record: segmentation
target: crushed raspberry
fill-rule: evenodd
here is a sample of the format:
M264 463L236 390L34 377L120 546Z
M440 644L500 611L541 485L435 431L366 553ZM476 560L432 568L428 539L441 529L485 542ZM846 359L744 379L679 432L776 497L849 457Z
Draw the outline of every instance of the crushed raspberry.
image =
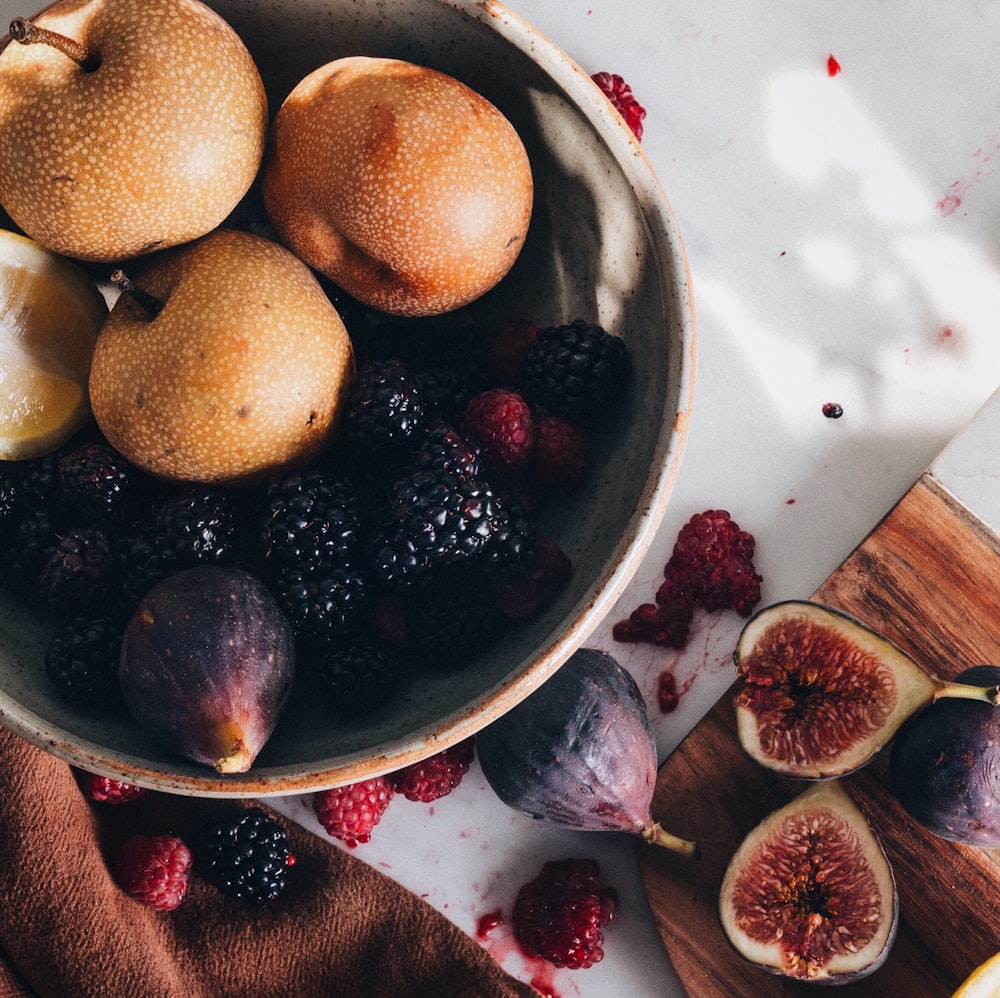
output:
M489 337L486 365L492 382L497 385L516 387L523 383L525 367L529 349L537 335L540 326L526 319L519 318L507 321L496 328Z
M646 115L646 111L638 102L633 94L631 87L620 75L606 72L600 72L593 75L592 79L608 98L632 131L637 140L641 141L643 132L643 121Z
M509 389L495 388L481 392L469 401L462 418L462 432L469 444L477 450L485 467L502 476L516 477L522 474L531 463L534 443L532 415L529 406L520 394Z
M390 779L396 791L411 801L429 803L447 795L457 788L473 762L475 737L460 742L424 760L406 767L390 775Z
M192 852L180 838L170 835L154 836L133 836L124 842L115 856L113 872L116 880L125 892L142 903L158 911L175 910L185 898L192 862Z
M395 792L392 784L384 775L316 793L312 800L314 809L321 824L329 835L342 841L351 848L370 841L372 831L381 819Z
M572 564L570 559L553 538L540 534L535 541L536 556L532 567L525 575L504 580L496 584L494 592L497 607L504 616L513 620L525 620L535 617L558 593L569 579L572 571Z
M548 488L562 489L578 487L583 481L589 469L590 453L590 435L582 426L555 415L545 415L534 422L534 454L532 470L539 483Z
M77 771L76 775L77 781L84 795L87 799L95 802L115 805L129 802L145 794L146 788L137 786L108 777L82 771Z
M512 921L516 938L527 954L540 956L556 966L576 969L589 967L603 959L604 935L602 929L612 921L616 912L618 898L614 888L599 885L599 867L593 860L567 859L545 863L539 875L520 889L513 908Z
M741 616L748 616L759 601L762 577L754 570L753 559L755 540L749 533L742 531L725 510L709 510L692 517L679 533L671 556L664 569L664 578L656 594L656 604L640 604L627 619L614 624L613 639L623 642L646 642L680 649L686 643L695 607L701 607L710 612L722 609L735 609Z

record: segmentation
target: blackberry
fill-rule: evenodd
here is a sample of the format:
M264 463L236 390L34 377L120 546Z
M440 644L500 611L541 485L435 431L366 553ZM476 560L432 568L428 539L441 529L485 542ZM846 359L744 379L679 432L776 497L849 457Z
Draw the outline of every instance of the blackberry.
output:
M19 475L23 509L33 511L42 507L51 514L56 511L60 492L58 470L58 457L54 454L48 454L22 463Z
M397 688L398 664L394 656L381 646L362 638L356 638L344 644L331 644L318 653L317 667L320 678L337 712L346 716L364 716L391 700Z
M5 541L12 534L20 519L23 506L21 485L16 465L3 461L0 465L0 535Z
M491 590L481 578L465 571L453 574L445 573L426 585L420 587L408 598L407 615L408 634L412 649L431 667L448 670L462 667L492 644L499 636L506 622L498 608Z
M500 580L519 576L533 567L536 559L536 531L528 517L519 506L511 500L501 499L497 502L500 510L497 529L487 549L485 563L492 577Z
M0 564L6 585L14 591L27 596L36 597L39 574L42 566L58 543L56 524L49 510L42 506L35 506L17 525L9 537L6 545L0 552Z
M277 570L284 565L314 565L324 561L358 561L361 549L362 525L358 491L348 479L317 471L306 474L290 475L270 486L267 492L267 505L261 537L265 561Z
M356 450L376 459L390 459L411 446L422 428L424 419L424 403L418 387L405 365L397 359L371 361L360 369L357 380L343 415L342 429L346 442Z
M499 506L489 485L481 480L450 471L419 470L395 481L391 488L385 517L375 530L372 545L372 559L376 578L385 584L406 584L424 577L444 565L467 562L483 554L503 523Z
M139 475L128 461L107 443L100 440L90 440L62 455L56 468L63 501L79 516L89 520L124 519L128 513L133 479Z
M123 632L111 619L103 617L95 618L78 617L69 621L51 638L45 654L45 667L47 675L61 697L67 700L96 706L116 708L122 704L118 675L118 662Z
M441 471L456 472L475 479L480 473L480 462L477 454L451 424L437 417L431 421L419 447L414 454L412 464L414 469L428 471Z
M100 527L82 526L71 528L61 533L58 543L39 571L38 593L47 606L64 617L81 614L106 612L107 600L113 595L116 599L120 591L120 577L121 563L116 537Z
M551 413L573 420L592 422L604 416L607 410L618 398L628 377L630 362L624 340L610 334L597 324L578 319L568 324L551 326L540 330L528 351L525 374L525 390L532 399Z
M469 401L475 394L474 382L467 372L444 363L432 363L427 365L414 365L411 372L415 383L421 395L426 413L431 416L435 416L454 422L458 421Z
M195 849L196 867L205 879L223 893L236 898L261 903L273 900L287 887L289 869L295 863L284 828L259 808L251 807L239 813L204 826L198 832Z
M369 587L366 575L358 568L336 562L321 562L316 565L306 567L289 565L280 569L274 584L275 594L286 612L298 637L311 641L323 642L352 630L359 620L366 603Z
M172 538L156 533L150 524L147 530L141 529L131 538L123 544L120 599L122 611L127 615L131 613L150 589L156 584L185 566Z
M164 500L155 516L154 531L163 537L164 541L175 549L183 566L192 567L197 564L233 564L245 546L240 527L244 521L239 496L208 486L194 486Z

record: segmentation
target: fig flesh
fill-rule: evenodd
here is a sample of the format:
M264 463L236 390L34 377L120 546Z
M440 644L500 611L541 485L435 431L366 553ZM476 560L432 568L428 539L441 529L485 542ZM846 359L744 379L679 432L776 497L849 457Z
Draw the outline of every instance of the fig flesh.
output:
M261 581L241 569L203 565L180 572L155 585L140 603L127 625L119 661L119 678L126 704L136 720L175 753L223 773L247 772L271 734L289 696L294 670L294 642L290 623Z
M769 815L746 836L727 867L720 892L719 913L724 933L739 954L769 973L815 983L844 984L869 975L885 962L894 941L898 922L898 898L891 866L867 820L838 780L815 783L788 804Z
M477 752L486 780L501 800L514 810L536 819L582 831L623 831L686 855L697 855L697 845L664 830L650 815L657 770L655 741L643 697L634 679L610 654L587 648L577 650L557 672L528 697L477 735Z
M931 832L943 838L981 848L1000 848L1000 710L987 704L955 700L942 700L916 715L902 727L894 740L890 755L890 783L894 796L909 814ZM968 669L956 677L958 681L974 684L1000 683L1000 667L986 665Z
M760 610L745 624L733 656L742 685L734 700L738 738L746 753L766 768L791 777L822 779L845 775L867 764L893 737L906 720L924 706L942 698L963 698L993 704L1000 702L1000 686L946 682L927 673L891 641L842 611L807 601L785 601Z

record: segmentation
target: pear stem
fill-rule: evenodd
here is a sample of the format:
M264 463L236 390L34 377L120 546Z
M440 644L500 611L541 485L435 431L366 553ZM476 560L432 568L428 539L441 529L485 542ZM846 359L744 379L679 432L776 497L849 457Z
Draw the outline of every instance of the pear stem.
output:
M122 269L115 269L110 276L110 282L122 292L131 298L154 319L164 307L164 302L135 284Z
M967 699L988 703L995 706L1000 705L1000 685L984 686L954 682L942 681L937 685L932 698L933 702L943 698Z
M672 851L698 860L701 854L699 845L695 842L683 839L663 829L658 821L642 830L639 834L648 843L666 848Z
M36 44L45 44L58 50L78 64L82 69L88 72L96 70L100 63L100 56L73 39L37 25L22 17L16 17L9 25L9 35L13 40L23 45Z

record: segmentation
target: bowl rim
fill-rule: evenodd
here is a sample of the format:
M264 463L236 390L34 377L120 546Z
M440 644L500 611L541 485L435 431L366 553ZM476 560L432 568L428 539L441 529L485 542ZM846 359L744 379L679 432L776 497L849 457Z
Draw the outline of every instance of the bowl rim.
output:
M652 464L659 471L647 477L622 536L601 572L573 611L573 618L534 658L526 669L482 692L476 699L436 722L433 730L418 730L401 737L373 755L369 750L312 762L250 769L247 773L222 776L208 768L188 773L178 759L178 772L150 768L131 756L115 754L89 739L83 739L15 702L0 689L0 723L27 741L81 769L155 790L200 797L265 797L316 791L391 772L426 758L469 737L517 705L541 685L581 646L622 596L654 540L676 482L689 431L696 371L697 327L689 262L679 227L662 184L639 141L588 73L550 38L498 0L436 0L465 16L489 26L504 40L530 58L563 91L594 128L626 178L638 200L680 334L669 359L670 379L676 386L676 403L661 414L661 429Z

